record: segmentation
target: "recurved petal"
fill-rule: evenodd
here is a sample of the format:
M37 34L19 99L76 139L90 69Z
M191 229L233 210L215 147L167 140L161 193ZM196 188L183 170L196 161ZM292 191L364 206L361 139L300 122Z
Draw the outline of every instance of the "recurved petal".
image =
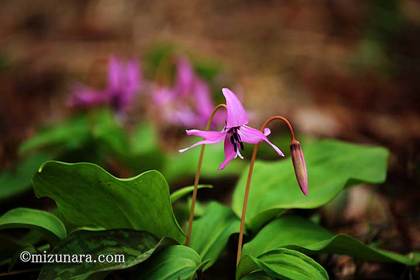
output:
M198 142L194 144L189 147L179 150L179 152L184 152L190 149L200 145L207 144L213 144L221 142L225 137L226 133L222 131L205 131L193 129L194 130L188 130L186 131L187 135L194 136L202 137L204 140Z
M247 143L252 144L256 144L262 141L264 141L268 143L280 156L284 156L283 152L275 145L271 142L268 139L266 135L270 135L270 130L264 129L264 133L254 128L244 125L239 128L238 133L241 137L241 141Z
M211 98L210 91L208 86L205 82L200 79L197 78L195 82L194 87L193 93L195 98L197 111L203 116L207 118L210 116L213 110L214 106Z
M230 90L226 88L223 88L222 91L224 96L226 100L227 113L226 126L228 128L237 127L248 124L248 116L243 106L235 94Z
M177 62L177 71L175 83L175 88L178 94L182 96L184 96L190 94L192 89L193 84L195 75L192 67L188 60L185 58L179 58Z
M122 81L121 80L121 75L123 70L121 64L120 60L116 57L115 56L111 56L109 60L108 69L108 87L112 90L117 90L120 86Z
M82 86L76 86L73 91L73 95L70 98L68 102L69 106L80 107L88 107L100 105L109 102L110 96L106 93L108 92L98 91L94 90L90 88Z
M229 162L236 158L236 152L234 151L234 147L232 143L230 142L228 138L225 138L224 145L224 149L225 157L224 161L220 164L219 169L222 170L224 169Z
M142 76L141 78L141 72L140 65L133 59L128 62L126 66L126 74L127 86L128 90L129 90L135 93L140 88Z

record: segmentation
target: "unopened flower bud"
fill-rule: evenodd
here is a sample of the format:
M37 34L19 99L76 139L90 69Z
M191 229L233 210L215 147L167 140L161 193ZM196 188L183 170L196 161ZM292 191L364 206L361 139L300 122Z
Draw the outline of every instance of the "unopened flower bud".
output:
M307 170L303 152L300 142L295 139L294 138L291 142L290 148L291 152L291 157L292 159L295 172L296 178L300 188L304 195L308 195L308 181Z

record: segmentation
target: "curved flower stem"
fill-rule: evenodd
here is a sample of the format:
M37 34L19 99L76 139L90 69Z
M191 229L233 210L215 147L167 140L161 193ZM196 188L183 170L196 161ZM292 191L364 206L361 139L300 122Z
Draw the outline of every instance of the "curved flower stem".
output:
M237 251L237 264L238 266L241 256L243 239L245 223L245 219L248 201L250 187L256 158L259 147L259 144L255 144L253 150L248 173L245 190L243 205L242 209L240 229L239 236ZM266 120L263 124L260 129L262 132L272 121L276 120L281 121L286 124L289 130L291 138L292 143L295 139L294 129L291 124L285 117L279 116L272 116Z
M203 144L200 151L197 168L194 181L194 189L193 189L191 205L189 219L188 224L188 228L186 237L185 241L185 245L188 246L190 242L192 231L192 226L194 217L194 213L197 196L199 179L200 179L202 165L205 149L206 144ZM208 120L206 128L206 130L209 130L214 117L216 113L219 109L224 108L226 111L226 105L224 104L218 104L214 109Z

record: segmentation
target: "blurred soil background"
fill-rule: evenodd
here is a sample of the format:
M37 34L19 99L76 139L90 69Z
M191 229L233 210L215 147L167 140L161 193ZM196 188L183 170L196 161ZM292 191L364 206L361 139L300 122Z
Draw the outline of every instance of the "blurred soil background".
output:
M59 119L68 112L65 103L71 85L78 81L94 84L104 83L93 75L98 64L104 65L109 54L140 57L156 43L168 42L178 45L192 53L223 62L226 82L242 91L246 106L256 113L255 123L259 123L269 115L280 114L287 116L295 123L297 130L303 134L315 137L333 137L359 143L383 145L391 151L388 179L384 185L375 188L357 187L348 192L343 203L339 198L323 210L321 218L332 230L351 233L365 241L380 241L385 247L402 252L420 250L420 214L419 210L420 188L420 0L376 0L372 1L322 0L307 1L237 0L188 1L184 0L152 1L83 0L67 1L45 0L2 0L0 11L0 165L2 169L12 166L17 158L17 147L21 141L31 135L41 124ZM331 259L336 277L342 279L354 274L355 266L349 258ZM363 276L372 279L383 279L393 267L388 265L365 265ZM403 278L410 274L402 270L398 275ZM344 209L337 210L342 204Z

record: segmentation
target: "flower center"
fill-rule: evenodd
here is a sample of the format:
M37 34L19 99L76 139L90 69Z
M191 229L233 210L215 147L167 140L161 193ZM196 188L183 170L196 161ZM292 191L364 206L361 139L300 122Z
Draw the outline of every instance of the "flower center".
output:
M233 127L228 130L228 134L230 135L229 139L234 148L235 153L241 158L243 158L241 154L240 155L240 151L244 149L244 146L238 131L241 128L237 127Z

